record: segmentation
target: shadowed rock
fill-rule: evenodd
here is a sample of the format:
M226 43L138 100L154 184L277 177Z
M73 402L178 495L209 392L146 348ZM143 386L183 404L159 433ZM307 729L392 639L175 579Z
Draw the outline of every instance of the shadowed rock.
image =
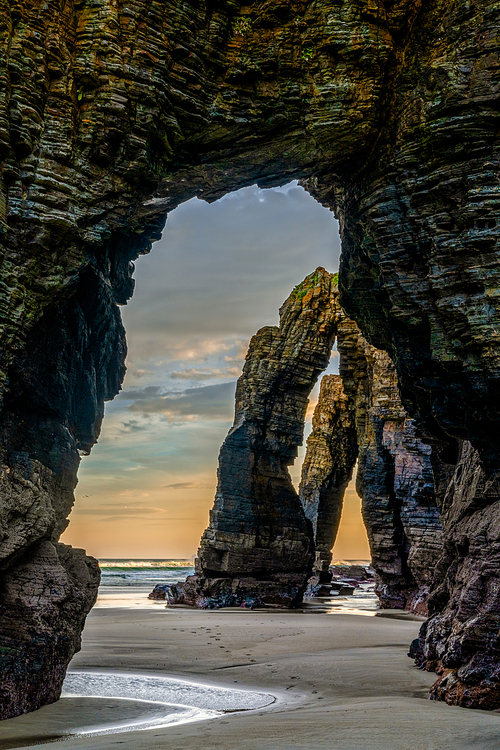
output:
M0 674L0 719L27 712L58 699L68 663L81 644L80 636L87 614L95 602L100 576L97 561L84 555L83 551L64 545L44 541L37 544L18 560L17 565L2 575L2 602L0 608L0 647L2 655L2 670Z
M196 576L189 578L184 588L184 600L201 607L268 604L290 607L300 604L313 561L312 526L305 516L298 495L291 482L288 468L296 458L298 445L302 443L305 416L309 394L319 375L327 367L341 310L336 303L338 290L333 276L319 268L296 287L280 310L280 326L262 328L251 340L242 374L237 385L234 423L220 451L217 492L209 526L203 535L196 563Z
M307 515L312 523L315 536L316 558L315 570L320 582L328 583L331 554L340 522L344 494L358 456L357 490L362 500L363 516L367 530L380 603L383 608L405 608L421 614L427 613L427 597L436 561L442 549L441 527L434 489L431 448L416 437L415 422L408 417L401 403L395 369L387 354L374 348L364 339L355 323L344 316L339 324L338 341L341 376L324 376L313 420L313 430L308 440L299 493Z
M410 654L419 666L438 673L440 677L431 690L431 697L437 700L445 700L450 704L491 710L497 708L500 702L500 662L498 656L500 649L500 555L499 480L486 475L477 452L468 441L460 444L457 465L443 502L442 515L445 534L445 545L437 566L437 572L429 600L430 619L422 627L419 638L411 645Z
M346 320L339 330L338 345L340 356L340 372L355 415L359 451L357 481L357 490L362 500L362 512L368 535L380 602L383 608L405 608L422 614L426 612L426 600L435 565L442 548L440 515L436 500L430 447L417 437L415 423L408 416L401 402L396 371L389 355L369 345L354 322Z
M358 454L358 448L354 412L344 391L341 377L337 375L325 375L322 379L318 401L313 414L312 431L307 440L307 449L303 465L299 493L307 518L312 522L316 554L314 568L314 572L319 578L319 583L328 583L331 579L329 568L331 561L331 551L337 535L341 517L344 493L351 478Z
M103 400L115 396L124 372L121 356L125 351L124 333L113 296L107 284L90 271L75 290L70 300L56 306L36 324L28 338L25 351L8 370L11 385L3 400L3 418L0 425L0 454L3 463L0 474L0 716L4 718L28 711L58 699L68 663L80 646L80 638L85 618L95 601L100 577L97 562L82 551L57 543L73 504L80 453L88 453L98 434L103 414Z
M500 466L500 313L499 212L498 3L494 0L396 0L390 3L350 0L336 3L256 0L243 7L234 2L135 0L133 4L26 0L0 7L0 212L2 271L0 371L3 481L2 528L20 541L5 540L9 571L26 544L34 547L62 526L70 506L79 449L88 450L97 437L103 399L116 392L116 381L106 397L93 373L93 358L116 375L124 355L123 338L100 340L81 360L76 352L86 345L79 324L70 329L62 385L74 394L73 401L41 398L39 430L26 421L25 408L39 409L20 373L29 359L44 395L54 385L58 363L51 348L32 348L38 325L57 337L59 311L71 308L77 290L92 297L99 279L99 294L123 304L132 291L130 262L159 236L167 211L194 195L211 200L247 184L274 185L306 177L308 190L339 215L343 244L340 282L343 305L372 344L390 353L397 369L405 407L444 453L441 485L455 463L457 441L468 441L477 453L478 471L462 455L459 466L474 486L479 472L487 489L471 504L468 491L452 493L457 511L444 523L445 551L439 573L435 591L449 590L449 620L493 663L500 664L495 645L481 637L460 610L461 569L483 580L481 607L498 618L496 587L499 494L495 494ZM10 510L20 482L6 471L34 460L50 471L30 471L20 519L14 524ZM118 320L115 303L107 308L108 321L93 310L95 329L107 330ZM93 393L90 414L78 410L80 384ZM438 653L446 646L446 632L436 628L429 637ZM469 518L467 544L461 545L462 504ZM456 700L444 685L439 698ZM35 475L49 477L40 491ZM25 499L37 495L38 511ZM480 533L488 515L487 537Z

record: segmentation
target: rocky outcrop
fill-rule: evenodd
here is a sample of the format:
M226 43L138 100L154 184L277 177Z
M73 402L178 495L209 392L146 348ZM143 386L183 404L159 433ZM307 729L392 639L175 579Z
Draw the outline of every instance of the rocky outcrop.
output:
M45 540L33 545L26 554L18 559L17 564L1 575L2 595L0 610L0 649L2 656L0 671L0 719L18 715L58 700L69 660L80 648L80 637L86 616L95 602L100 575L97 561L84 555L83 551Z
M445 478L457 459L457 441L468 442L476 453L479 470L461 455L457 470L468 476L466 486L475 486L478 472L488 489L472 504L462 478L453 494L455 507L464 509L471 538L454 553L464 520L460 510L444 521L445 552L435 585L438 596L445 581L450 593L448 616L492 663L500 663L494 647L461 618L459 606L462 579L454 573L456 566L485 578L481 602L494 620L497 530L494 519L498 496L494 494L500 463L500 407L496 394L500 375L498 225L498 11L495 0L396 0L389 2L254 1L243 7L236 2L135 0L130 4L25 0L0 7L0 210L2 270L0 381L5 407L1 406L4 525L32 548L55 531L50 509L70 505L77 460L74 452L65 469L52 469L53 427L60 457L64 441L90 447L99 429L63 400L56 412L44 402L41 413L53 422L31 443L32 428L26 414L21 362L30 359L45 393L53 381L51 350L34 352L37 325L57 335L57 316L69 314L76 294L100 294L115 300L97 326L105 331L117 321L115 302L124 302L131 292L129 262L158 236L168 210L196 194L211 200L246 184L276 185L292 178L308 178L308 190L336 211L341 221L343 255L340 276L343 305L370 343L390 353L398 372L405 408L439 449ZM84 363L75 353L84 345L79 324L71 329L66 354L73 362L72 378L82 378L92 389L91 358L107 359L111 372L124 353L118 338L106 351L101 344ZM38 511L26 500L17 522L8 509L20 487L12 466L40 462L24 498L37 496ZM446 632L436 628L427 640L438 653L446 649ZM17 546L5 538L8 571L17 564ZM97 388L92 397L99 415L105 393ZM44 490L37 489L36 476L44 475ZM445 686L438 697L453 700ZM84 419L85 429L71 421Z
M408 416L401 402L396 372L389 355L368 344L353 321L346 320L339 330L338 344L341 376L355 416L359 449L357 480L357 490L362 500L362 512L368 535L380 604L384 608L406 608L421 615L427 612L427 597L436 562L442 548L440 514L435 495L431 448L416 436L416 424Z
M314 573L319 579L319 583L329 583L331 579L330 567L332 550L337 534L341 518L344 493L351 478L358 454L358 446L354 411L344 391L341 377L337 375L325 375L322 379L318 401L313 414L312 431L307 440L307 449L303 464L299 494L307 518L311 521L314 535L315 553Z
M431 697L456 705L496 710L500 702L499 629L500 595L499 486L497 480L486 475L478 453L467 440L460 445L456 468L443 502L443 523L446 535L443 553L439 561L436 579L429 601L430 619L422 627L419 638L411 645L410 654L419 666L438 673L439 678L431 690Z
M305 516L297 493L292 484L288 468L294 461L302 439L309 394L319 375L328 363L341 310L336 303L338 292L334 277L323 269L319 268L295 288L280 310L280 326L262 328L251 340L242 374L237 383L234 423L220 451L217 489L209 526L203 535L195 564L196 575L189 578L183 588L184 601L200 607L271 605L289 607L300 605L313 560L312 526Z
M357 489L362 501L363 515L368 534L380 603L383 608L405 608L420 614L427 614L427 598L436 562L442 549L440 513L436 503L431 455L432 449L416 436L416 427L402 406L395 369L387 354L369 345L354 322L343 316L338 327L338 343L341 376L324 376L313 420L313 431L308 439L299 492L307 515L313 525L316 549L315 571L320 583L329 583L331 554L340 521L344 493L359 455Z
M96 599L99 574L97 562L82 551L57 543L73 504L80 453L88 453L98 434L103 416L103 401L117 393L124 371L122 359L125 352L124 333L110 286L96 273L89 271L80 282L67 303L60 303L37 323L27 338L25 350L8 369L10 388L4 396L0 437L1 474L0 480L0 642L3 647L0 665L1 716L6 717L36 708L58 698L68 662L80 645L80 635L86 616Z

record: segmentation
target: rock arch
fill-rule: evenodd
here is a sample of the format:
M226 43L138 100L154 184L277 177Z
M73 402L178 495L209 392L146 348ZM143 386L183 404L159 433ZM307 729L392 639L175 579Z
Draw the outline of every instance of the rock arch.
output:
M3 649L2 716L11 716L56 699L68 659L78 645L80 629L95 592L96 569L89 559L56 543L71 504L79 451L89 451L99 432L103 401L118 392L125 345L116 307L132 294L131 261L157 238L169 210L194 194L210 200L245 184L274 185L292 178L304 178L311 193L338 213L344 247L340 281L342 304L372 344L391 353L397 369L405 407L433 441L442 466L459 468L448 490L449 469L440 471L445 544L430 602L432 616L415 651L420 663L445 675L436 697L465 705L496 705L498 614L497 587L475 583L496 580L498 568L499 368L498 319L498 139L497 4L491 0L421 0L255 1L244 5L236 0L164 1L28 0L2 5L0 61L0 217L2 252L1 450L2 512L0 623ZM32 605L40 589L57 591L40 610ZM24 657L36 643L39 673ZM54 346L40 346L62 331L54 368Z

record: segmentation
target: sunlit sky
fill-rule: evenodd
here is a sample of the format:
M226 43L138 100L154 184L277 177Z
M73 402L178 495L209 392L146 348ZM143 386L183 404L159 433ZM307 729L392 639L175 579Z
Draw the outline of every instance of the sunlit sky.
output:
M251 336L264 325L278 325L278 309L296 284L320 265L332 272L338 270L340 243L337 223L332 213L322 207L295 183L280 188L261 190L255 186L232 193L211 205L194 198L170 213L162 239L155 244L150 255L139 258L136 264L136 292L129 304L121 309L128 339L127 373L121 394L107 405L102 433L90 456L82 459L74 509L62 541L84 549L99 558L191 558L195 554L214 500L218 451L233 420L235 386ZM346 495L344 514L333 556L343 559L369 558L359 501L352 484ZM290 473L297 487L305 445ZM306 435L310 430L310 418L319 387L312 394ZM338 372L337 356L334 352L328 372Z

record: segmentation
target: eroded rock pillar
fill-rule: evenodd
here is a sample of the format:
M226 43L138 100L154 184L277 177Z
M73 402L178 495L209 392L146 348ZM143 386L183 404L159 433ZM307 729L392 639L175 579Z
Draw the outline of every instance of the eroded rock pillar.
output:
M312 424L313 429L307 441L307 450L303 465L299 494L307 517L312 522L315 545L315 557L314 572L319 578L319 583L330 582L329 568L331 561L331 551L336 538L341 518L344 493L351 478L358 454L358 448L354 410L346 395L339 375L325 375L322 380L318 402L315 408Z
M426 602L435 564L441 551L441 526L436 501L431 457L432 449L416 436L416 424L408 416L401 402L396 372L390 356L367 343L354 322L347 319L339 328L338 347L340 354L340 372L355 415L359 451L357 481L357 490L362 500L363 517L366 525L381 606L385 608L405 608L424 614L427 610Z
M299 605L312 567L314 550L311 522L306 517L288 471L295 458L303 437L304 420L310 392L319 375L327 366L341 311L336 302L338 290L333 277L320 267L297 286L280 310L280 326L262 328L251 340L243 372L237 384L235 421L220 451L216 498L210 517L210 523L202 538L196 564L196 574L184 586L184 601L200 607L276 605L284 608Z
M114 289L120 280L119 276L108 278L90 269L75 283L69 300L55 304L44 314L27 337L24 353L16 355L7 371L9 387L4 396L0 412L0 719L30 711L58 699L69 661L79 648L85 619L96 599L100 575L97 561L79 550L58 542L73 504L80 453L88 453L99 432L105 399L113 397L119 389L124 372L125 340Z

